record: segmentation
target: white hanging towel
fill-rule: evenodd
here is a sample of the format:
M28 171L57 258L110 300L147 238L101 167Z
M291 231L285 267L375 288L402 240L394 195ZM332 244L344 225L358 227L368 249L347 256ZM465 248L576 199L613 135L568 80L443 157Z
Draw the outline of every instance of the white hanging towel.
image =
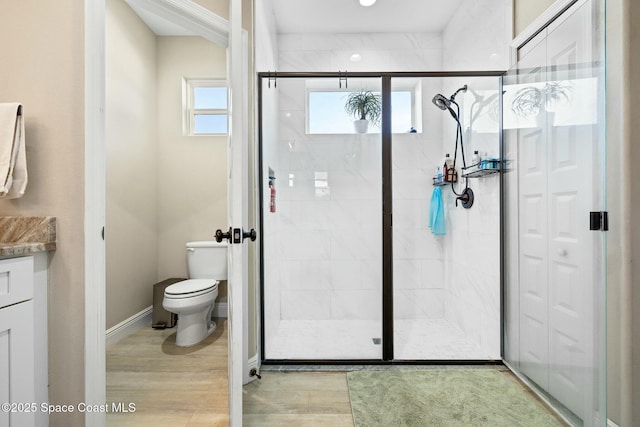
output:
M22 112L22 106L18 103L0 103L0 198L10 199L22 197L27 185L27 174L24 130L24 122Z

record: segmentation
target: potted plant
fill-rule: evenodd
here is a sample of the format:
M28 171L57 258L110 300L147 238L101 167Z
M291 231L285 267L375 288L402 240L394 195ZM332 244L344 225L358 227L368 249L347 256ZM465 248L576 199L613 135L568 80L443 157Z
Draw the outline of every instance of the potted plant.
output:
M382 111L381 96L373 93L367 90L362 90L359 92L354 92L349 94L345 105L345 111L356 119L354 122L354 126L357 133L366 133L368 129L368 124L379 125Z

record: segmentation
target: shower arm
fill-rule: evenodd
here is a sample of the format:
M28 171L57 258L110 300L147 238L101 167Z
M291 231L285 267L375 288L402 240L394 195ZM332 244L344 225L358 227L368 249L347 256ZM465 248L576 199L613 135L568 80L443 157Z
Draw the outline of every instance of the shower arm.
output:
M459 104L454 99L455 95L462 90L466 91L466 85L460 89L451 97L449 101L456 106L457 114L449 107L448 107L457 124L456 133L456 140L455 144L453 166L455 170L458 148L458 141L460 141L463 168L466 168L466 163L464 151L464 145L461 121L459 120L460 108ZM468 184L468 177L464 177L465 181L465 186L462 193L458 193L455 188L455 183L451 181L451 190L458 198L463 197L470 191ZM469 204L462 203L465 208L469 208L473 203L473 201ZM456 205L457 207L457 200Z

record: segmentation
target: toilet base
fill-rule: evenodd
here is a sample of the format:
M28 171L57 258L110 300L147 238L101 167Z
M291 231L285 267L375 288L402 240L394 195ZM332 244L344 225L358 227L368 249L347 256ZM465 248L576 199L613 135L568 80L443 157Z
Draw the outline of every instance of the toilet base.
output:
M177 322L176 345L182 347L192 346L202 341L215 331L217 325L211 318L214 305L213 303L209 309L204 312L194 313L179 313ZM202 318L203 313L205 316L204 322Z

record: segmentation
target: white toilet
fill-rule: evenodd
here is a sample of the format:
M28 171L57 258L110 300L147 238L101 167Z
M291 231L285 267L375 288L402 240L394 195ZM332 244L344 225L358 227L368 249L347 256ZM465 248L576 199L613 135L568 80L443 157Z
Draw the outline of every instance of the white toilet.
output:
M227 279L227 244L214 241L200 241L186 243L188 280L178 282L167 287L164 292L163 305L165 309L178 315L176 341L177 346L190 346L198 343L203 340L215 330L216 325L211 318L216 298L218 294L218 281Z

